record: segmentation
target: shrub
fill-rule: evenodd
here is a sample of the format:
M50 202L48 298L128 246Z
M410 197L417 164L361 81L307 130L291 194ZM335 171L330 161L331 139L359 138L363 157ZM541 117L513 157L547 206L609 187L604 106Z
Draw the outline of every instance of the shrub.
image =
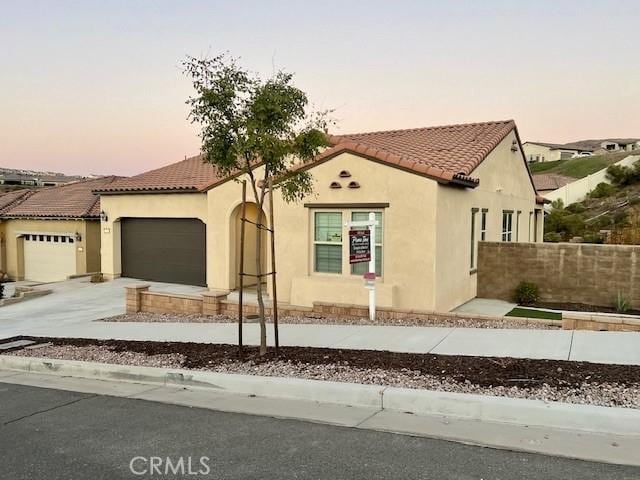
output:
M572 213L577 214L583 213L586 209L585 206L580 203L574 203L569 205L568 205L565 210Z
M539 293L538 286L531 282L527 282L523 281L517 286L516 291L515 299L518 304L526 305L530 305L534 304L538 301L539 297Z
M602 198L611 196L617 189L613 186L604 182L600 182L589 194L589 198Z
M588 232L583 235L583 242L585 243L596 244L600 244L604 243L604 241L602 236L603 235L598 232Z
M620 292L618 292L615 303L615 306L616 312L620 313L624 313L630 310L630 303L628 299Z

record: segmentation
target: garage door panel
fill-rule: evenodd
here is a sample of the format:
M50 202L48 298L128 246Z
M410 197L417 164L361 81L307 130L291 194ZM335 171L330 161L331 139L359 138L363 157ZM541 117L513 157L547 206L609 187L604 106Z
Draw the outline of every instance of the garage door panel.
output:
M67 237L64 238L66 242L61 242L62 236L49 234L43 235L38 234L36 235L25 235L23 239L24 267L24 277L26 280L43 282L52 282L65 280L71 275L76 274L76 256L75 245L69 242Z
M143 219L126 218L121 221L122 271L123 276L156 281L197 285L206 285L206 226L198 219L167 219L163 218Z

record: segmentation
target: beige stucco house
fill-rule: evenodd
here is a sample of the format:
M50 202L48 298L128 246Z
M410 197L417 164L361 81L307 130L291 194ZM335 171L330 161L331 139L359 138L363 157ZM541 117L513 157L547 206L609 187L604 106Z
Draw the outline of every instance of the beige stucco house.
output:
M583 140L562 144L528 141L523 144L523 151L528 162L547 162L567 159L584 156L597 155L614 152L634 151L640 148L640 139L634 138L623 139L619 138L614 138L610 139Z
M0 195L0 270L14 280L29 280L41 282L48 282L64 280L70 276L100 271L100 243L99 196L92 194L93 189L104 187L118 177L105 177L36 190L20 190Z
M315 181L315 194L300 203L286 204L276 192L274 204L279 301L308 307L317 301L363 305L368 304L362 278L365 265L349 265L346 221L362 219L374 211L380 223L377 236L377 300L379 306L447 311L476 296L477 241L533 242L542 240L543 222L541 198L536 195L513 120L330 137L333 145L312 162L296 168L308 169ZM112 183L98 191L106 218L102 223L102 271L108 279L123 276L154 280L199 284L214 290L233 290L237 288L239 229L241 186L237 178L219 178L213 168L197 157ZM252 248L247 249L246 269L256 264ZM256 240L249 228L249 245ZM253 204L249 215L258 216Z

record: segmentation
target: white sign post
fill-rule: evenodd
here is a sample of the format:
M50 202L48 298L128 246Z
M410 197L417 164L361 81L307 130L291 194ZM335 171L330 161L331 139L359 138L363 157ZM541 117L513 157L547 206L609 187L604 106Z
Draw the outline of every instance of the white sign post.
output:
M371 321L375 320L376 308L376 297L375 280L376 276L375 271L376 260L375 255L376 235L376 227L378 223L375 218L375 213L371 212L370 211L368 220L360 221L352 221L345 223L349 227L366 227L369 229L370 237L370 256L368 272L364 274L365 286L369 291L369 317Z

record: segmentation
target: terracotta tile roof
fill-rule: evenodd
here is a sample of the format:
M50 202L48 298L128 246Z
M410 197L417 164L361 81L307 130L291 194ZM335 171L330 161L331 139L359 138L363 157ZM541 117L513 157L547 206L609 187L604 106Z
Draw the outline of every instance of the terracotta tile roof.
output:
M29 195L23 198L2 212L1 216L5 218L28 218L32 217L45 218L97 218L99 214L99 196L94 194L92 190L108 185L121 177L109 176L35 190Z
M575 181L576 179L571 177L555 174L540 174L532 175L533 181L537 191L550 191L558 189L567 184Z
M447 182L459 180L465 182L478 183L469 176L473 171L486 157L516 126L513 120L499 121L387 131L331 136L330 140L337 147L343 146L362 154L373 157L381 161L397 165Z
M212 165L204 163L201 154L169 165L131 177L121 179L110 184L94 190L99 193L122 192L157 192L170 191L197 192L206 190L226 178L217 174L215 169Z
M17 190L0 194L0 213L2 213L9 209L13 206L34 193L34 190L25 189Z
M478 185L478 180L471 177L471 173L486 157L516 126L513 120L489 122L343 135L333 135L328 138L333 145L312 161L295 167L299 169L307 169L346 151L354 152L368 158L435 179L443 183L453 183L474 187ZM233 177L218 175L214 167L203 162L202 156L195 156L179 162L115 182L94 191L103 194L116 193L200 192L205 191Z

